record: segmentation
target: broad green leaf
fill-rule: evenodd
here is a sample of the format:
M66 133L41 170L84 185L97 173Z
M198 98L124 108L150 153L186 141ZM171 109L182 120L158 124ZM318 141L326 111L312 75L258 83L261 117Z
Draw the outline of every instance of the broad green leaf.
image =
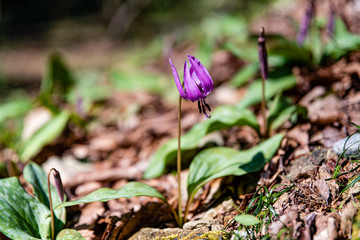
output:
M270 129L269 130L271 131L276 129L286 122L296 110L297 106L292 105L291 99L285 97L280 93L278 93L273 100L270 105L268 115L268 125Z
M261 222L256 218L256 216L249 214L242 214L244 215L239 215L234 217L234 220L239 223L246 226L252 226L257 224Z
M108 188L101 188L89 194L82 198L73 201L65 202L57 206L56 208L60 207L64 207L76 205L84 203L88 203L98 201L106 202L112 199L125 198L130 198L138 196L148 196L157 198L167 203L167 202L163 195L156 190L156 189L149 186L143 183L139 182L129 182L120 189L116 190Z
M246 19L244 17L234 16L227 14L212 14L201 22L199 27L200 27L199 31L204 32L205 36L205 39L209 39L214 42L218 41L224 38L228 38L235 37L243 41L247 39L248 35ZM240 35L237 33L242 33Z
M296 42L287 39L279 35L269 35L265 37L267 38L268 59L269 67L271 68L280 67L286 65L290 66L297 65L307 65L311 64L312 55L309 50L305 49L300 46L298 46ZM239 58L252 63L258 63L258 47L255 39L251 39L245 44L239 45L229 42L225 43L222 48L224 48L232 53Z
M29 163L31 164L26 165L23 172L24 177L26 181L32 185L34 194L36 198L50 209L50 204L48 191L47 176L41 167L34 163ZM56 209L55 212L56 219L55 224L55 228L56 232L60 230L65 224L66 220L66 212L64 208ZM51 192L53 207L61 204L61 200L54 186L51 185Z
M255 76L255 75L259 70L259 64L257 63L253 63L244 67L238 71L235 75L230 81L230 83L234 86L239 87L243 85L248 82L251 78Z
M336 18L335 25L335 30L333 38L331 39L329 43L327 43L325 47L323 60L327 61L326 60L326 58L331 58L335 60L336 60L350 52L359 49L360 45L360 38L358 34L354 34L348 31L347 27L344 23L340 18Z
M73 229L64 229L59 232L60 233L56 236L56 240L86 240L79 232Z
M265 91L266 99L269 99L273 97L276 93L284 91L292 88L296 86L296 79L293 75L290 75L276 79L269 79L265 84ZM244 108L261 102L262 96L261 97L262 82L261 80L257 80L250 85L247 90L245 97L239 102L238 107Z
M240 176L252 172L260 171L263 167L272 157L277 151L283 138L283 134L278 134L263 142L257 146L247 150L239 151L232 148L224 147L215 147L207 149L199 153L194 159L190 166L187 185L188 195L193 197L197 190L203 186L207 182L213 179L226 176L233 175Z
M63 131L69 119L70 115L67 111L64 111L59 114L55 116L47 123L33 134L30 139L27 140L23 146L22 150L20 154L20 158L23 162L33 157L40 152L40 151L45 145L49 144L55 140Z
M16 177L0 179L0 210L1 214L0 231L10 238L13 239L25 239L29 240L36 239L50 239L50 211L46 206L31 196L25 191Z
M41 85L41 92L40 94L45 96L48 98L52 94L60 95L61 98L64 98L66 93L71 89L75 82L75 79L72 73L64 61L59 53L55 52L50 55L49 58L45 76L43 77Z
M284 123L289 120L293 123L297 122L299 117L305 119L307 114L307 110L305 107L301 106L293 105L293 104L290 98L285 97L280 94L278 94L271 103L269 108L268 117L268 124L270 132L277 129L278 128Z
M0 105L0 124L4 122L6 120L10 118L17 117L25 114L31 109L32 105L31 101L29 100L24 99L21 99L17 100L13 100Z
M269 123L279 115L279 113L288 107L292 105L291 100L291 99L284 97L281 92L278 92L274 98L270 103L268 107L269 111L268 112L268 119Z
M243 60L254 63L258 62L258 55L257 44L255 44L247 43L240 46L237 45L231 42L226 42L223 46L224 49L230 52L236 56L237 57Z
M234 106L224 105L216 108L212 114L211 118L194 125L190 131L182 136L181 143L181 151L188 151L196 149L204 136L210 132L235 126L247 125L257 130L259 128L256 117L250 110L244 109L239 109ZM143 176L146 179L154 178L163 174L167 166L176 161L177 143L177 139L173 139L163 144L160 148L153 156L148 167Z
M311 64L312 58L310 51L300 46L295 42L287 39L281 36L275 36L273 40L269 44L269 65L272 66L270 58L276 58L278 64L274 66L280 66L285 64L290 66L297 65L307 65Z
M356 50L360 47L360 39L359 35L347 34L345 35L339 36L331 40L325 47L324 54L324 58L329 57L335 60L336 60L350 52Z
M272 119L274 120L270 123L270 131L275 130L285 123L286 121L290 119L292 115L296 112L297 106L291 106L287 108L280 112L276 119Z

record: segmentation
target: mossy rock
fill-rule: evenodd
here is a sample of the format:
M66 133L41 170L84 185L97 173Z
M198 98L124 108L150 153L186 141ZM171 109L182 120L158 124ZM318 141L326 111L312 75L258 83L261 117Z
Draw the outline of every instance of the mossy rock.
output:
M204 227L193 230L184 230L180 228L154 229L156 228L144 228L130 238L129 240L135 240L139 239L146 240L199 240L227 240L229 239L224 232L220 231L209 231L210 228Z
M191 233L185 236L173 235L162 237L157 237L152 240L179 240L177 239L186 240L228 240L224 232L220 231L208 231L210 232L200 233Z

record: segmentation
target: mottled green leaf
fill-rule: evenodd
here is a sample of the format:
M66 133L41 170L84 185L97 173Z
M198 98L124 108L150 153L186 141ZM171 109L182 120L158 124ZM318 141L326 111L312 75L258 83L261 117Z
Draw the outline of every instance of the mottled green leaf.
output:
M63 131L69 119L70 115L67 111L64 111L57 115L56 115L48 122L41 128L34 133L25 143L20 154L20 158L23 162L35 156L45 145L49 144L55 140Z
M0 179L0 210L1 214L0 231L10 238L13 239L25 239L29 240L36 239L50 239L50 212L47 207L36 199L32 197L25 191L16 177Z
M59 232L60 233L56 236L56 240L86 240L79 232L73 229L63 229L63 230Z
M256 216L249 214L242 214L244 215L239 215L234 217L234 220L243 225L248 226L252 226L257 224L261 222L256 218Z
M76 205L84 203L88 203L98 201L106 202L112 199L125 198L130 198L138 196L148 196L157 198L165 202L167 202L163 195L156 190L156 189L149 186L143 183L139 182L130 182L118 190L107 188L101 188L89 194L82 198L73 201L65 202L57 206L56 208L60 207L64 207Z
M207 149L199 153L194 159L190 166L189 171L187 186L189 196L194 196L197 190L210 180L221 177L232 175L240 176L251 172L255 172L261 170L277 151L283 138L283 134L278 134L263 142L257 146L247 150L239 151L232 148L224 147L215 147Z
M23 172L24 177L26 181L32 185L35 197L50 209L50 204L48 191L47 176L41 167L34 163L29 163L31 164L26 165ZM55 212L56 219L55 220L55 228L56 232L60 230L65 224L66 220L66 212L64 208L56 209ZM61 204L61 200L54 186L51 185L51 193L53 205L54 206Z
M255 129L259 128L255 115L250 111L246 109L239 109L234 106L223 105L216 108L212 114L211 118L194 125L190 131L182 136L181 143L181 151L189 151L198 147L200 142L205 135L211 132L222 129L228 128L234 126L248 125ZM151 159L148 167L143 176L146 179L157 177L164 173L167 166L171 163L175 162L177 149L177 139L172 139L161 146Z

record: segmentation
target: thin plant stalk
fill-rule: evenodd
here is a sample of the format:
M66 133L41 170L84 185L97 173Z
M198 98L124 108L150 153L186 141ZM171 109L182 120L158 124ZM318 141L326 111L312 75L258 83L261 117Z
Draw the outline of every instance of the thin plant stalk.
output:
M51 239L54 239L55 231L55 220L53 208L52 202L52 198L50 184L50 175L53 170L56 170L52 168L49 172L48 175L48 186L49 200L51 216Z
M177 171L178 191L178 222L179 226L182 226L184 220L182 216L182 206L181 187L181 106L182 98L183 97L179 96L178 115L178 141L177 160Z
M186 220L189 210L190 205L190 201L191 203L194 197L191 193L190 197L189 195L188 198L185 208L184 215L184 219Z
M262 96L261 109L262 115L264 126L264 131L263 135L266 139L268 135L268 128L266 112L266 106L265 89L265 84L266 82L264 78L262 78Z
M268 63L266 46L265 41L265 31L264 27L261 27L260 31L260 35L258 39L258 46L259 62L261 71L262 81L262 96L261 109L264 126L263 133L263 135L266 139L268 136L268 130L266 112L266 105L265 88L266 80L268 80Z
M172 206L172 205L167 202L165 203L169 206L170 210L174 216L176 223L179 224L179 219L177 214L175 210Z

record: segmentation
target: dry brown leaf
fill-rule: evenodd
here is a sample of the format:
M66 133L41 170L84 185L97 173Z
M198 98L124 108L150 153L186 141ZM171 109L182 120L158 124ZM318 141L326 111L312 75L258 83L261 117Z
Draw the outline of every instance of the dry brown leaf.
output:
M80 218L77 224L77 225L81 225L85 224L86 225L90 225L94 224L97 219L104 214L105 211L104 204L103 202L94 202L90 203L87 203L85 207L81 209L81 213Z

